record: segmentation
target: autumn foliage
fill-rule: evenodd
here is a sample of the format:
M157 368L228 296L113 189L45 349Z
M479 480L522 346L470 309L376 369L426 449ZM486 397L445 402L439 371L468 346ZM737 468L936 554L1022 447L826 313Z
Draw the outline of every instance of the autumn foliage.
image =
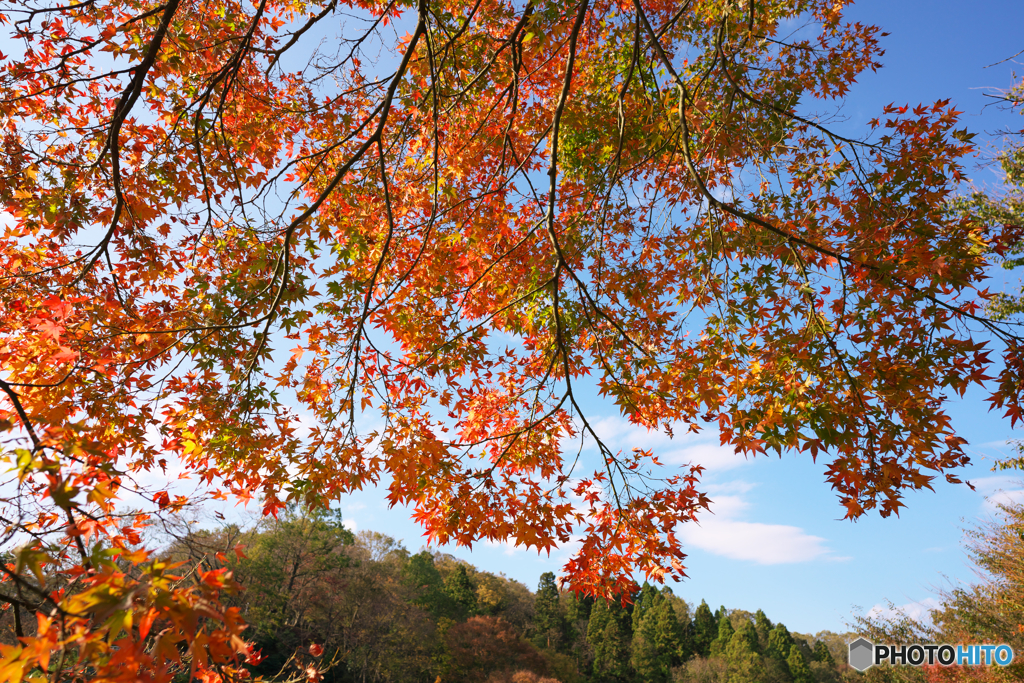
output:
M823 460L848 516L899 511L902 491L925 487L968 461L945 409L947 397L994 376L992 404L1018 420L1024 357L1009 327L983 318L982 280L990 259L1017 241L1013 226L980 225L947 210L971 146L949 103L887 107L856 140L825 125L860 72L879 67L879 29L842 20L842 2L598 1L567 3L432 0L379 2L88 0L63 4L21 0L0 5L2 164L0 420L12 477L3 486L5 542L18 548L4 568L4 600L35 625L3 653L1 679L37 676L167 680L183 651L200 679L230 680L248 653L237 614L219 607L218 595L235 588L228 573L206 572L187 589L139 537L152 515L180 510L189 498L139 483L142 475L181 467L220 496L259 500L268 515L292 500L321 507L360 487L384 481L391 503L408 505L434 542L509 541L542 550L579 540L564 575L576 589L602 595L625 594L634 568L652 580L682 576L684 555L673 530L709 504L698 485L699 467L665 468L650 451L614 452L599 438L586 397L599 392L636 425L658 430L711 428L748 456L791 449ZM577 458L580 438L596 445L599 456Z

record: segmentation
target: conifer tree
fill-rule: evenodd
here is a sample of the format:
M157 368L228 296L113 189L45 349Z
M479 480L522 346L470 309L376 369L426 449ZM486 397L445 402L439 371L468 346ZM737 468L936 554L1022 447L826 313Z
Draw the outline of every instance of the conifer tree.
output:
M756 639L756 633L751 623L748 628L746 624L742 628L734 633L728 643L723 653L728 666L728 676L727 683L752 683L764 681L766 677L766 670L761 657L752 646L752 634ZM726 618L722 623L729 622Z
M679 655L678 664L682 664L693 655L693 627L690 621L690 607L683 599L676 597L671 588L664 586L661 591L667 608L672 614L666 614L660 617L676 625L668 627L679 636L679 646L677 650Z
M755 621L754 623L757 633L760 649L763 650L767 648L769 635L773 627L772 623L760 608L755 614Z
M714 657L721 656L728 647L735 633L734 629L731 622L727 617L718 619L718 636L711 644L709 650L709 656ZM724 614L724 608L719 612Z
M806 660L800 650L798 646L795 644L790 647L790 651L786 661L794 683L814 683L814 679Z
M631 663L641 681L663 682L670 678L671 668L681 663L684 657L683 631L671 602L666 595L654 591L650 607L644 612L637 625L633 638Z
M706 602L702 600L701 604L695 611L693 622L693 645L695 653L705 657L709 656L710 648L711 643L717 638L718 632L717 622Z
M451 599L452 617L458 621L462 621L475 613L476 607L476 595L468 576L466 566L460 563L456 568L444 581L444 592Z
M694 652L692 625L689 606L685 601L675 596L670 587L666 586L661 589L661 594L664 598L666 605L672 612L672 616L665 615L665 619L675 622L679 634L678 663L684 663L693 656Z
M593 680L602 683L620 683L629 679L630 642L628 622L625 618L627 613L615 602L597 600L592 608L587 634L587 640L593 653Z
M404 569L406 583L413 589L417 596L414 602L436 618L447 617L452 619L454 610L451 597L447 594L442 577L435 564L432 554L424 550L410 558Z
M535 628L532 640L537 647L542 648L557 649L561 647L565 630L565 624L559 601L559 594L554 574L546 571L540 578L535 598L535 615L534 620Z
M832 654L826 643L822 640L817 640L813 649L815 661L826 663L830 666L834 666L835 662Z
M565 632L564 651L571 655L575 662L578 671L584 671L588 669L591 655L587 639L589 620L594 600L593 598L570 591L560 596L560 605L562 609Z
M680 661L685 662L694 656L698 654L695 647L694 638L693 623L688 619L680 621L680 626L682 637L680 652Z
M761 653L757 632L754 624L746 620L736 631L734 637L744 638L747 642L749 649L757 654Z
M658 626L655 622L655 614L650 595L646 595L649 604L646 610L635 609L633 614L634 628L630 662L639 680L652 683L663 683L668 680L668 676L671 664L671 654L664 649L659 637ZM664 602L663 598L659 603Z
M595 601L593 597L579 594L574 592L567 593L566 608L566 616L570 622L587 621L590 619L591 611Z
M660 650L668 654L670 666L681 664L687 654L684 650L683 635L683 628L679 621L675 610L670 600L665 595L658 595L649 617L655 623L655 633Z
M636 633L642 616L652 607L654 597L658 594L657 590L646 581L641 588L639 596L633 605L632 618L632 629L634 634Z
M765 652L766 656L779 660L786 660L794 643L793 638L784 625L780 623L769 632L768 644Z

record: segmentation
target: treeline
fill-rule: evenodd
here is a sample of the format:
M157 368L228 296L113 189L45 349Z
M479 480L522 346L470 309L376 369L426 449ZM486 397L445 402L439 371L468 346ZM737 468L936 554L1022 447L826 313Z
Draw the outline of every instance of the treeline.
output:
M230 599L251 626L247 633L260 653L251 673L269 678L303 677L337 682L438 681L445 683L687 683L835 683L860 676L845 664L846 637L828 633L804 637L770 621L764 613L711 608L703 602L695 608L668 589L644 585L625 605L580 597L559 588L552 573L542 575L535 594L517 581L479 570L448 555L423 551L413 555L392 538L373 532L350 533L337 513L307 513L292 509L278 519L265 519L251 531L233 527L182 534L171 546L167 558L201 568L229 567L245 589Z
M924 622L898 614L890 618L856 618L857 631L877 643L1008 643L1018 655L1012 666L874 666L861 675L846 664L847 644L857 633L794 634L759 611L694 606L667 590L645 585L623 603L586 599L560 589L552 573L542 575L535 593L516 581L477 569L448 555L423 551L413 555L392 538L375 532L350 533L337 513L308 513L292 508L278 519L265 518L249 529L231 526L202 531L182 521L165 528L172 539L160 560L179 584L194 582L201 591L210 577L231 574L243 588L224 599L250 627L243 633L252 644L245 674L271 681L359 683L409 682L450 683L997 683L1024 679L1024 504L1000 504L997 518L968 532L966 551L978 571L979 583L949 588ZM42 610L45 600L82 591L81 576L50 566L0 585L0 650L36 635L37 621L24 615ZM177 643L176 683L188 683L193 656L200 650ZM115 561L125 578L139 578L139 566L123 555ZM24 560L27 547L0 558L11 575ZM147 646L155 649L166 624L149 623ZM93 607L93 619L112 619L110 608ZM112 633L141 628L141 624L124 621ZM64 655L70 662L83 654L72 647ZM64 679L38 669L32 673L55 681ZM117 651L118 640L105 646Z

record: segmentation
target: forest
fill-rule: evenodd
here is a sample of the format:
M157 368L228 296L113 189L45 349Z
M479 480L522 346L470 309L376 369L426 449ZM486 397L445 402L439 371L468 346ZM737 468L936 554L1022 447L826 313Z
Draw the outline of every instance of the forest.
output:
M232 588L222 602L248 623L245 680L357 683L411 682L472 683L937 683L948 681L991 682L1021 680L1024 662L1007 667L875 667L861 674L847 664L847 644L862 634L884 643L1010 642L1017 653L1024 650L1024 505L1001 506L999 521L970 530L967 551L985 581L948 590L925 623L910 619L851 617L850 632L795 633L760 610L708 606L645 583L617 600L596 599L564 589L552 573L542 574L534 591L514 580L478 569L446 553L424 549L414 554L393 538L367 529L354 534L345 527L340 513L287 508L278 518L265 518L244 529L233 523L199 530L179 515L159 525L167 547L161 556L182 582L204 583L203 572L230 576ZM17 629L32 636L32 627L14 623L18 609L5 611L0 621L0 648L11 646ZM171 671L174 681L189 681L192 663L186 654Z
M956 416L958 401L971 396L1011 427L1024 419L1024 301L1018 288L990 289L995 271L1024 264L1024 153L1017 137L1000 155L1001 190L966 189L980 147L953 100L877 104L853 122L851 90L884 65L884 27L849 18L845 0L0 0L0 553L0 682L237 683L254 678L351 681L821 682L865 678L1001 676L1012 672L872 669L857 675L843 664L842 636L793 634L752 605L713 605L659 588L689 575L682 531L708 518L713 501L702 460L673 460L657 449L608 441L599 425L608 414L642 433L706 437L739 458L798 457L843 519L895 518L918 493L963 484L973 458ZM871 620L851 630L893 638L1020 641L1017 509L967 548L992 581L951 591L930 621ZM406 508L432 548L504 542L534 552L573 549L558 577L540 576L535 590L429 550L413 553L386 536L349 533L333 512L347 496L377 487L388 506ZM205 530L176 520L207 499L259 505L260 521ZM1020 86L999 95L1000 105L1021 112ZM182 477L204 492L181 494Z
M422 681L510 683L583 683L761 681L776 683L827 683L858 677L845 664L846 636L823 632L813 636L790 633L783 624L773 624L764 613L689 603L666 588L656 589L646 582L619 601L589 598L560 588L553 573L542 574L535 591L503 576L481 571L447 554L425 550L413 554L389 536L371 531L349 532L338 513L308 512L291 506L277 518L264 519L246 531L233 524L212 530L190 531L189 524L170 520L167 526L174 538L163 556L188 582L197 571L227 570L244 589L223 600L249 624L251 674L273 680L301 679L346 682ZM13 623L9 609L3 623L5 640L11 642Z

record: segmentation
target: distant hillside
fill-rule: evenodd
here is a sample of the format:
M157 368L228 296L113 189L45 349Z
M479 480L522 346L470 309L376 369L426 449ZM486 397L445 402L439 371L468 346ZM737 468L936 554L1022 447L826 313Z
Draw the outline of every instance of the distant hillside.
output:
M541 575L536 591L506 577L482 571L449 555L424 551L413 554L394 539L368 530L354 535L343 526L340 514L309 514L293 508L277 520L266 519L247 531L235 526L183 533L171 543L166 556L187 566L227 567L245 589L230 600L251 626L247 632L259 653L251 667L252 674L278 680L298 676L331 682L550 683L836 683L864 678L846 665L846 634L822 632L813 636L792 633L763 613L689 603L668 589L642 585L621 604L588 599L560 589L552 573Z

